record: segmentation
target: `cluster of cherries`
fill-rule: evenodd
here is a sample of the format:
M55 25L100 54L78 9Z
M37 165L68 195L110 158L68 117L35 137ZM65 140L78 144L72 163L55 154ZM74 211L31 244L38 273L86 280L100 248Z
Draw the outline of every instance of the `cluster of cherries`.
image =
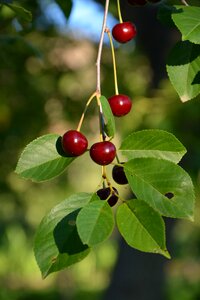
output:
M82 155L87 150L88 146L88 140L80 131L76 130L70 130L65 132L61 139L62 145L62 149L66 155L74 157ZM93 144L89 150L90 156L93 161L98 164L102 166L108 165L115 159L116 155L116 147L112 142L104 140ZM114 116L121 117L129 113L131 109L132 105L132 101L128 96L121 94L112 95L108 100L111 109ZM125 43L131 40L135 37L137 32L134 24L130 22L122 22L115 25L112 30L112 34L114 39L120 43ZM117 189L110 185L98 190L97 194L101 200L107 200L110 206L116 205L119 197ZM128 183L122 164L114 166L112 172L112 176L115 182L119 184L126 184Z

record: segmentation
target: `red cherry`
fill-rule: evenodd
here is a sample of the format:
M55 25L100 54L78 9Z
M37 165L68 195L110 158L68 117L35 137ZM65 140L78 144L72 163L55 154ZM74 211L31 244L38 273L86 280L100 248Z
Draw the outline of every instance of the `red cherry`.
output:
M145 0L128 0L128 2L130 5L134 5L143 6L147 4L147 1Z
M112 30L112 34L115 40L121 43L125 43L129 41L135 37L137 32L134 24L130 22L122 22L124 23L119 23L114 26Z
M65 153L71 156L79 156L85 152L87 150L88 142L86 138L83 134L78 131L74 130L69 130L63 135L62 140L62 146Z
M117 189L113 187L113 192L109 187L107 188L103 188L98 190L97 193L97 194L101 200L107 200L108 198L108 203L111 207L115 205L117 203L118 199L118 193Z
M123 116L129 113L131 109L132 105L132 102L129 97L125 95L119 94L120 95L115 95L109 98L108 101L110 105L113 115L119 117Z
M104 141L102 142L94 143L90 149L90 155L93 161L100 165L107 165L111 163L114 159L116 155L116 149L113 143L112 143L108 141Z

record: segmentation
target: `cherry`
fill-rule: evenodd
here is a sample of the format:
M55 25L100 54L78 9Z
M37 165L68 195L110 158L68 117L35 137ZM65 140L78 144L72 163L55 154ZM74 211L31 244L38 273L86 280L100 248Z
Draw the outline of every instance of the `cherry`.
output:
M94 143L90 149L90 155L93 161L100 165L107 165L111 163L114 159L116 154L116 149L113 143L112 143L108 141L104 141L102 142Z
M121 166L115 165L112 170L112 176L115 182L119 184L127 184L128 182L128 181L125 174L123 166Z
M148 0L148 2L153 3L157 3L161 1L162 0Z
M129 113L131 109L132 105L131 99L128 96L120 94L119 95L115 95L109 98L108 101L110 105L113 115L119 117L123 116Z
M68 130L62 137L62 146L65 153L71 156L79 156L82 154L87 150L88 142L86 138L83 134L76 130Z
M147 4L147 1L145 0L128 0L128 2L130 5L134 5L143 6Z
M137 32L134 24L130 22L122 22L124 23L119 23L114 26L112 30L112 34L115 40L121 43L125 43L129 41L135 37Z
M108 203L111 207L115 205L117 203L118 199L118 193L117 189L113 187L113 192L109 187L107 188L103 188L98 190L97 193L97 194L101 200L107 200L108 198Z

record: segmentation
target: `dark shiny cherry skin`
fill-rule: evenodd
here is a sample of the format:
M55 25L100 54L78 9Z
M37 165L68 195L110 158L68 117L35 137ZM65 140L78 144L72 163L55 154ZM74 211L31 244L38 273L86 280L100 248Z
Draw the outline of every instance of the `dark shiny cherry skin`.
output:
M147 4L147 1L145 0L128 0L128 3L131 5L137 6L135 5L139 6L143 6Z
M160 0L148 0L148 2L153 3L157 3L162 1Z
M94 143L90 149L90 155L93 161L100 165L107 165L111 163L114 159L116 155L116 149L114 144L108 141L104 141L102 142Z
M63 136L62 137L62 147L65 153L70 156L79 156L83 154L87 149L88 145L88 142L85 136L80 132L76 130L70 130L66 132L65 132Z
M120 43L125 43L131 40L135 37L137 32L136 28L134 24L130 22L122 22L124 23L119 23L114 26L112 30L112 34L114 39Z
M115 205L117 203L118 199L118 193L117 189L113 187L114 193L109 187L107 188L103 188L98 190L97 193L97 194L101 200L105 200L108 199L108 203L111 207Z
M129 113L132 107L132 103L131 99L128 96L120 94L119 95L115 95L109 98L108 101L110 105L112 112L114 116L119 117L123 116Z
M115 182L122 185L125 184L129 183L128 182L128 181L125 174L123 166L121 166L115 165L112 170L112 176Z

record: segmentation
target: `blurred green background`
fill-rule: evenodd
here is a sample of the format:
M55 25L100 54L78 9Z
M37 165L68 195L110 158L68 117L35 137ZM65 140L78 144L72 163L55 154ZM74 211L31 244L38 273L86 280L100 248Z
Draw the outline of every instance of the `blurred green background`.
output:
M33 246L34 234L39 223L45 213L71 193L85 191L91 192L95 190L100 180L100 168L90 161L88 154L74 162L63 175L49 182L38 184L20 179L14 172L19 155L26 144L41 135L49 133L57 133L61 135L67 130L76 127L86 101L94 91L96 85L95 64L97 49L97 44L88 39L82 38L76 39L73 30L63 33L53 22L49 21L39 1L18 1L33 13L33 23L26 23L19 19L8 9L0 7L0 186L0 300L62 299L67 300L100 300L109 286L119 253L118 233L116 231L109 241L99 246L82 262L66 270L42 280L33 255ZM115 142L118 146L122 137L131 132L145 128L158 128L166 130L176 135L188 150L182 164L192 177L197 195L195 222L177 221L173 228L170 248L172 248L172 260L165 263L165 299L172 300L178 299L187 300L200 299L200 205L199 201L200 187L200 99L195 99L183 105L163 72L157 74L150 54L142 41L143 35L139 34L138 43L116 48L120 92L130 95L133 100L133 110L128 116L116 120L118 131ZM109 98L114 92L111 54L109 47L105 44L102 60L102 93ZM92 105L83 128L91 144L98 139L98 117L96 108ZM178 34L173 32L167 32L173 42L178 38ZM130 193L126 187L120 190L125 194ZM140 8L133 13L141 16ZM164 68L161 58L160 68ZM154 53L155 56L159 58L159 53ZM167 52L164 47L163 52Z

